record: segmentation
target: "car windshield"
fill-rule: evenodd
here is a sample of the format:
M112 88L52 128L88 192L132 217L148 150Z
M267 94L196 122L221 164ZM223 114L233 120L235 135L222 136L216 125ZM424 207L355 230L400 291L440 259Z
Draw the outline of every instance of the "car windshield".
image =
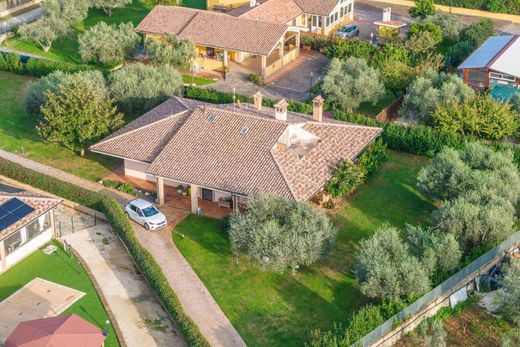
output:
M152 206L150 206L148 207L143 209L142 211L145 217L149 217L158 214L159 212L156 207Z
M343 30L343 32L349 32L353 30L355 28L353 27L344 27Z

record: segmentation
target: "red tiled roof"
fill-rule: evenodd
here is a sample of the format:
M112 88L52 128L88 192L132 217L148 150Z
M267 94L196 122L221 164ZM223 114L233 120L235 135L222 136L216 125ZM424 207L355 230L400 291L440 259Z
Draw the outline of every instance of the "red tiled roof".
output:
M286 24L303 13L302 9L298 5L294 0L269 0L259 5L251 8L240 16L240 18L246 18L277 23L281 23Z
M155 6L137 27L137 31L154 34L163 34L170 33L182 39L191 39L198 45L206 46L260 55L269 55L288 29L287 25L236 17L221 13L192 9L176 6Z

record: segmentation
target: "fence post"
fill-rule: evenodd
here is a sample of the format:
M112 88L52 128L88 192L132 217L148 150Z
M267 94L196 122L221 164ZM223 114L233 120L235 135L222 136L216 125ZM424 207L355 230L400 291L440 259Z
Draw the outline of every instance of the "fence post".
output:
M58 224L60 237L62 237L62 234L61 221L58 221Z
M71 230L72 228L71 232L74 233L74 224L73 217L71 217Z

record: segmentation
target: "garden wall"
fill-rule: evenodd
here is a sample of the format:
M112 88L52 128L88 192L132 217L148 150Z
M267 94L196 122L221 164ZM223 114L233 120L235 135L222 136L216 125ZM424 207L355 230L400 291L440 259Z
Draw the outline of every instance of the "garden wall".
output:
M34 5L38 4L42 1L40 0L7 0L4 2L0 2L0 17L6 16L13 13Z
M405 309L394 316L365 336L357 343L351 346L362 345L376 347L391 346L404 335L415 328L424 320L432 316L441 308L449 305L450 296L459 290L465 288L469 291L475 291L475 283L479 276L483 275L491 268L502 261L502 260L511 250L520 245L520 231L518 231L493 249L489 251L429 292Z

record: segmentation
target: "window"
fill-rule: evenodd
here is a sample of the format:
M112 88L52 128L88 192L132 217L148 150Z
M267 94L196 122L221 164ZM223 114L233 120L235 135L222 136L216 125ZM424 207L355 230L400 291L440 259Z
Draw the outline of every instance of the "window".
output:
M485 77L485 73L481 71L477 70L467 70L467 83L472 86L474 87L483 88L484 86Z
M11 253L20 247L24 243L22 239L21 230L18 230L18 231L4 239L4 246L6 254L7 255Z
M44 231L49 228L50 224L50 217L49 213L44 214L46 215L41 216L26 226L27 237L27 241L31 240L42 233Z
M352 4L349 4L348 7L348 12L349 14L352 10Z
M514 76L509 75L500 73L490 72L490 77L495 79L506 80L506 81L515 82L516 80Z

